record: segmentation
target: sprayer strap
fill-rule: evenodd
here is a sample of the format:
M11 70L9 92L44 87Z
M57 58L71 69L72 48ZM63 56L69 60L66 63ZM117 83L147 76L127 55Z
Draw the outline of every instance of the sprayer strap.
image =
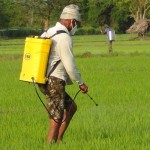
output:
M49 74L53 74L52 73L56 68L60 62L62 60L58 60L50 71L48 75L49 76L51 75Z
M68 33L66 31L62 30L57 30L59 31L55 31L57 32L53 35L48 38L51 38L58 34L63 33Z
M56 68L60 62L62 60L58 60L50 71L48 75L49 76L51 75L49 74L53 74L52 73ZM55 34L50 37L51 38L58 34L65 33L67 34L67 32L63 30L58 30Z

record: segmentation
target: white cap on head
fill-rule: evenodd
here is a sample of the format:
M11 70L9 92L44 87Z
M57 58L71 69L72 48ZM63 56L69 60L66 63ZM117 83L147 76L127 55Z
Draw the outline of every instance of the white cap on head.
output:
M77 21L81 21L81 15L79 11L79 7L77 5L71 4L67 6L63 9L63 10L61 14L60 19L76 19Z

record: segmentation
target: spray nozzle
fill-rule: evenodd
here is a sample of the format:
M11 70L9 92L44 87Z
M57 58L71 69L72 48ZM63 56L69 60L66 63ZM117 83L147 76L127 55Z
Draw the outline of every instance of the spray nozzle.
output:
M98 105L88 93L86 93L91 100L93 101L96 106L98 106Z

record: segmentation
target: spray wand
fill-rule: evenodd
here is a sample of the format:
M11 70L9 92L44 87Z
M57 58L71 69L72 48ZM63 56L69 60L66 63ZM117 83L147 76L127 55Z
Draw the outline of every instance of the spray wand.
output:
M57 120L54 119L48 110L41 98L37 90L34 80L34 78L32 78L33 84L37 95L42 104L45 108L48 113L56 123L58 123ZM96 106L98 106L98 105L88 93L86 93L91 100L93 101ZM79 90L75 95L73 99L74 102L77 96L80 92L82 90ZM61 122L63 123L66 119L66 118ZM72 104L71 103L71 105L72 105ZM70 107L71 109L71 106ZM69 111L70 111L70 110L69 109Z
M98 107L98 103L96 103L92 97L87 93L86 93L91 100L92 100L96 107L97 105Z

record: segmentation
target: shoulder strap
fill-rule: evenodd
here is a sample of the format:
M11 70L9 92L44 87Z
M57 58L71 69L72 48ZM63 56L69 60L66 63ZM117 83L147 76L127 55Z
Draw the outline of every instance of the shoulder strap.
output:
M66 31L62 30L58 30L55 34L49 37L50 38L51 38L58 34L63 33L68 33Z
M60 62L62 60L58 60L54 65L52 69L50 71L48 75L49 77L51 73L52 75L52 73L56 68Z
M52 75L52 73L56 68L60 62L62 60L58 60L54 65L52 69L50 71L48 75L49 77L51 73ZM55 34L50 37L51 38L58 34L63 33L68 33L66 31L62 30L58 30Z

